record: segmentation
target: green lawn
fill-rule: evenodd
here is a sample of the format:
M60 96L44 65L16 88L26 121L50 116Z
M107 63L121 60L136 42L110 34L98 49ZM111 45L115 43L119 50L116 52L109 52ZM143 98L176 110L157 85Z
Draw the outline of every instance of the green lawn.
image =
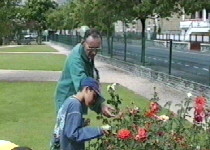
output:
M0 69L4 69L19 70L45 70L58 71L62 70L66 56L64 55L58 54L60 55L54 54L0 54Z
M54 110L53 95L56 83L52 82L24 82L26 83L20 82L13 83L7 82L0 82L0 102L1 100L0 107L1 112L0 115L0 139L8 140L20 145L27 145L31 147L35 150L47 150L49 145L50 136L54 125L55 115Z
M54 124L55 119L54 104L53 96L56 84L55 82L1 82L0 85L0 111L1 109L0 118L0 139L8 140L20 145L25 145L30 147L35 150L47 150L49 147L49 143ZM148 101L144 98L140 96L135 94L127 89L123 87L119 87L118 92L124 100L123 107L125 107L132 102L141 107L147 107ZM91 118L91 122L95 125L101 124L95 120L95 113L89 111L88 118ZM104 84L102 89L104 94L107 99L108 96L106 89L106 84Z
M0 48L0 52L57 52L57 51L49 46L45 45L28 45L26 46L14 47L10 47Z

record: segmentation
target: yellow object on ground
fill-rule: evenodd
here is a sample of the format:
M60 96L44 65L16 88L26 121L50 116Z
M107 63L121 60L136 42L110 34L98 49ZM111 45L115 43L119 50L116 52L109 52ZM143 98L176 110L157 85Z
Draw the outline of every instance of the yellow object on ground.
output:
M10 142L11 141L0 140L0 150L10 150L16 147L17 147L19 146L15 144Z

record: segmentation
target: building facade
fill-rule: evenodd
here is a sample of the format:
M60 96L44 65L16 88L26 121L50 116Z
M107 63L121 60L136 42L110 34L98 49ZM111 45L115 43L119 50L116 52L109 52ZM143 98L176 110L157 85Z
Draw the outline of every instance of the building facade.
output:
M180 34L189 36L191 34L196 34L209 35L210 29L210 10L202 9L204 10L198 11L194 14L190 15L185 15L179 16L175 14L172 17L168 18L155 18L147 19L146 22L146 32L155 32L163 34ZM138 20L132 24L128 24L126 28L121 21L116 22L115 25L115 31L117 32L121 32L125 31L130 32L141 32L142 27L141 26L141 22Z
M182 20L180 22L180 28L182 32L180 32L184 35L196 34L197 35L209 35L210 31L210 10L202 9L204 10L198 11L194 14L190 16L192 17L189 19L185 17L185 15L182 16Z

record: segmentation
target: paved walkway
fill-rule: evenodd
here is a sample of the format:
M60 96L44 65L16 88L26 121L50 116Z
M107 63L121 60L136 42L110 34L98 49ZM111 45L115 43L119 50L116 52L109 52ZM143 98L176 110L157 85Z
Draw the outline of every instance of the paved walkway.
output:
M173 103L171 110L175 112L177 111L177 107L173 106L178 103L179 103L186 97L186 93L183 92L167 86L145 78L135 76L130 73L120 69L104 63L96 59L95 64L99 71L101 79L99 80L103 83L114 83L114 82L118 83L123 86L124 86L138 94L139 94L149 99L153 97L154 90L153 92L153 87L156 87L160 99L159 104L163 105L168 101L172 101ZM60 78L61 71L30 71L18 70L20 71L14 70L0 70L0 80L3 81L56 81ZM50 43L45 44L49 45L57 50L61 53L66 55L70 54L66 47L61 46Z

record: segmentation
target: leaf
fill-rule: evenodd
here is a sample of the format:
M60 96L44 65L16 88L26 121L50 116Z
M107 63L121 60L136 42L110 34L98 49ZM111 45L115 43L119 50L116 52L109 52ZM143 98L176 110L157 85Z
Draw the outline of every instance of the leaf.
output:
M107 100L107 104L111 104L113 102L111 100Z
M170 107L172 103L172 101L169 101L165 103L164 107L170 106L168 107Z

